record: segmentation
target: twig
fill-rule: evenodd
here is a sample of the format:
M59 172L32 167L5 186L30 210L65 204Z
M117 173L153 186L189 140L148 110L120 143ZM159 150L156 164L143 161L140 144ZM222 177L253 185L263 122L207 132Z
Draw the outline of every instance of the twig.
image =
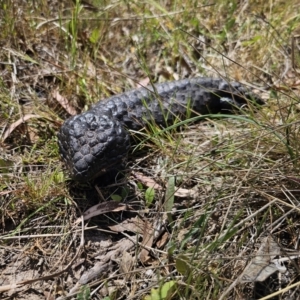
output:
M68 270L77 258L79 255L83 247L84 243L84 225L83 216L82 218L82 228L81 241L77 251L74 257L64 269L56 273L33 279L21 281L14 284L8 285L0 286L0 293L3 292L25 285L33 283L39 281L53 279L51 278L57 277L61 275ZM75 236L73 240L74 241L76 236Z

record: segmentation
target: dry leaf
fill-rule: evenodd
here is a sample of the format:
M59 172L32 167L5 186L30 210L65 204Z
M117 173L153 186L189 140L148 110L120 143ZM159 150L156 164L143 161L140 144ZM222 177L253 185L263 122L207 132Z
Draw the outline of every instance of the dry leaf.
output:
M83 218L85 220L87 220L93 217L98 215L103 214L110 212L114 212L128 210L131 208L125 204L120 203L116 201L106 201L108 202L101 203L91 207L85 213L84 211ZM75 223L76 224L80 223L82 219L80 218L78 218Z
M85 63L86 71L86 72L89 77L94 78L97 76L97 73L95 65L89 60Z
M175 191L174 195L177 197L182 198L195 198L198 194L198 192L192 189L178 188L175 187Z
M55 297L52 293L45 291L43 293L45 297L45 299L50 300L55 300Z
M147 77L143 79L137 83L137 88L141 87L145 87L149 85L150 81L149 77Z
M129 219L127 219L120 223L115 225L109 226L108 226L112 231L117 232L122 232L127 231L139 234L143 233L144 227L144 222L141 218L137 217Z
M144 186L158 190L165 190L165 188L160 185L155 181L153 179L146 176L141 173L137 172L134 172L133 174ZM182 198L188 198L197 196L198 192L191 189L190 190L183 188L179 188L175 186L175 191L174 195L177 197Z
M146 176L141 173L137 172L134 172L134 176L139 180L141 181L141 183L147 187L159 190L163 190L164 188L153 180L153 179Z
M103 274L108 272L112 265L112 261L116 260L120 254L120 253L124 253L130 250L135 244L131 241L128 239L122 239L117 242L113 244L113 245L110 249L105 255L101 255L94 258L101 260L94 265L94 266L82 275L74 287L70 290L69 295L77 291L78 291L81 286L89 283L90 281L99 276L102 276Z
M144 227L143 236L143 240L142 245L144 246L141 251L139 255L140 260L143 264L147 262L149 259L150 258L148 254L149 254L149 250L148 249L152 246L154 237L154 229L150 222L146 221L145 220Z
M169 235L168 232L165 232L161 237L156 243L156 245L158 248L162 248L166 243L168 240Z
M117 242L114 243L112 247L110 247L108 252L104 254L99 255L95 257L96 259L101 261L102 262L106 262L112 259L116 259L120 253L130 250L135 244L134 242L126 238L127 239L122 239Z
M240 282L244 283L245 282L253 282L258 281L260 282L266 280L270 276L276 271L285 272L284 268L273 261L274 257L280 255L280 248L270 235L269 237L265 238L256 255L249 264L246 268L241 276Z
M129 272L131 271L134 264L134 260L132 256L126 251L124 251L120 261L120 268L122 273L126 274L125 277L126 281L130 275L131 277L131 274Z
M107 271L111 265L111 262L107 263L99 262L97 262L94 266L82 275L78 282L81 286L82 285L89 283L92 280L97 277L101 274Z
M77 112L75 108L71 105L67 99L60 94L58 90L54 90L52 94L53 98L56 99L56 100L69 114L73 116L77 114Z
M121 252L127 251L132 248L135 244L134 242L126 238L121 240L112 247L110 248L113 249L117 249Z
M26 121L32 118L41 118L41 116L33 114L27 114L20 119L10 125L9 126L5 131L2 138L2 142L4 142L7 137L21 124L22 124Z
M103 273L107 273L112 264L112 262L106 263L101 262L97 262L93 267L83 274L79 280L72 288L69 292L69 296L70 295L78 291L82 285L84 285L88 283L95 278L101 275L103 275Z

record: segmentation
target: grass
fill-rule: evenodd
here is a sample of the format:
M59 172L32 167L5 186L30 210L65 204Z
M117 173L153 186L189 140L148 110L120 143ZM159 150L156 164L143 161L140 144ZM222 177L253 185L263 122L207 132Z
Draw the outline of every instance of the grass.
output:
M0 4L0 64L1 68L0 89L0 215L1 219L0 254L0 291L5 298L26 299L57 298L102 299L286 299L299 297L298 237L299 227L299 137L298 71L291 67L292 51L297 58L297 49L291 49L291 38L299 32L299 4L295 1L283 2L278 0L261 2L219 1L104 1L39 1L4 0ZM249 109L241 115L198 117L176 122L164 130L151 123L144 131L133 133L138 143L131 153L126 178L118 177L116 183L79 184L70 180L59 157L56 134L63 121L72 114L83 111L96 101L138 86L140 82L161 82L200 75L225 78L240 81L254 87L268 104L258 111ZM285 259L286 272L271 275L264 281L241 282L241 277L247 265L258 256L257 251L264 243L264 237L271 237L281 248L280 259ZM115 208L104 215L97 216L82 224L77 219L86 211L100 202L112 199L123 202L130 206L129 211L119 211Z

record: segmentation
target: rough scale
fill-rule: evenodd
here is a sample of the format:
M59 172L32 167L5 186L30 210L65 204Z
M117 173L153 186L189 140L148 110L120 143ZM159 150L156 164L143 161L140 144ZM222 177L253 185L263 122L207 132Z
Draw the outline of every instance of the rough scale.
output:
M112 169L118 167L126 157L130 147L130 136L127 129L139 130L149 122L154 122L159 125L164 126L171 125L175 118L185 119L187 115L187 108L195 114L220 113L231 113L234 107L240 107L250 101L260 104L264 104L261 99L240 83L236 82L229 83L222 79L218 79L198 77L194 78L162 83L129 91L98 102L88 111L70 118L63 124L58 134L58 138L61 155L74 179L80 181L88 181Z

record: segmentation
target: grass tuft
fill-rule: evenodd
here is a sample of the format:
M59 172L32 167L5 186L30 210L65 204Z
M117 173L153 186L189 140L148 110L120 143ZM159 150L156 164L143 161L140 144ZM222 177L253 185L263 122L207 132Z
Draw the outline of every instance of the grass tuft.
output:
M298 241L299 223L299 76L297 38L299 31L299 6L297 1L188 1L114 1L84 0L43 1L3 0L0 4L0 210L1 296L17 299L67 299L73 297L83 299L299 299ZM251 107L239 114L194 116L189 109L185 120L176 120L164 129L151 122L142 132L132 132L137 143L131 150L126 177L113 174L114 184L108 184L110 175L92 184L79 184L70 180L59 157L56 133L65 119L72 115L86 110L97 101L148 82L153 83L196 76L221 77L242 82L254 88L267 104L260 108ZM280 249L280 255L264 250L270 266L282 264L288 271L271 274L261 283L253 271L248 282L241 279L251 262L262 257L257 254L266 237L271 237ZM79 218L91 207L98 212L92 220L80 223ZM263 272L263 266L257 264L258 272Z

